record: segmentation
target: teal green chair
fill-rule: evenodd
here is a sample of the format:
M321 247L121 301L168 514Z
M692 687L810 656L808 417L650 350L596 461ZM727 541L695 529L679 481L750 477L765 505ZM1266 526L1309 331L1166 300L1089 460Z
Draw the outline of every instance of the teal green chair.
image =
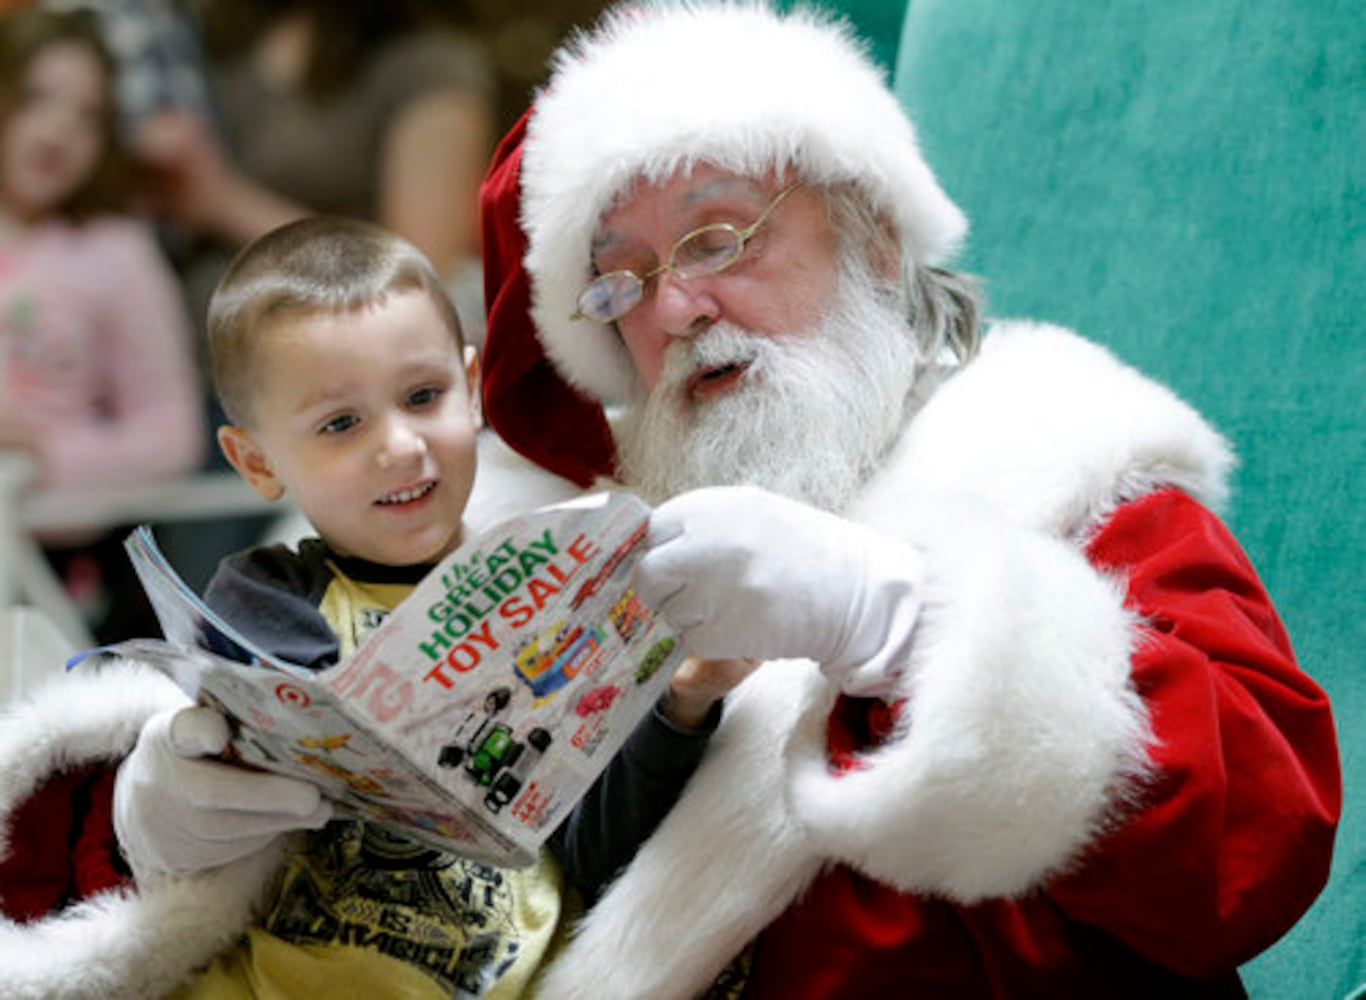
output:
M781 0L779 7L786 9L797 7L816 7L835 14L848 21L867 45L870 54L886 72L889 78L894 70L906 9L902 0Z
M912 0L904 21L894 79L940 179L974 224L963 263L984 279L993 316L1031 316L1073 326L1167 383L1205 413L1233 442L1241 458L1227 519L1257 565L1287 624L1303 667L1327 689L1335 705L1347 789L1330 886L1290 934L1243 970L1252 997L1279 1000L1344 998L1366 983L1366 662L1362 474L1366 466L1366 97L1366 12L1358 0Z

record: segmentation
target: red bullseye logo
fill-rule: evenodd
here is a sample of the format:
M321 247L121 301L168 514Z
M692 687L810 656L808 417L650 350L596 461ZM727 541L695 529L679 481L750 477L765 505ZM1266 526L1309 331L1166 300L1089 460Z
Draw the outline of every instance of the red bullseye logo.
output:
M311 696L303 689L287 683L280 683L275 690L276 697L282 703L293 708L306 709L311 705Z

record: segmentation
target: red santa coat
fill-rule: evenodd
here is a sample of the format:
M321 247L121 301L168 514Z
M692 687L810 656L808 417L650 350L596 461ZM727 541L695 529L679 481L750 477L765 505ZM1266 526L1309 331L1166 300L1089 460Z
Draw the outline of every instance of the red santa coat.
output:
M1241 995L1235 968L1285 933L1325 884L1341 799L1334 727L1325 694L1296 667L1286 635L1246 556L1208 508L1222 501L1230 458L1222 440L1185 404L1092 345L1056 328L1008 323L994 330L978 360L940 389L918 415L850 516L917 546L926 554L925 602L910 662L901 666L894 706L840 698L808 661L767 663L733 695L705 762L671 816L589 916L545 980L546 997L689 997L704 991L740 951L746 998Z

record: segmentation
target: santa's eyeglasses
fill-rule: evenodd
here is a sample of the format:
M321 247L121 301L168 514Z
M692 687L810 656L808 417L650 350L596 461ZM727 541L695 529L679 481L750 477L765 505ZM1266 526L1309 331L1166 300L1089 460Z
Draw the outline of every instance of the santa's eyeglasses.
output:
M647 282L666 271L681 279L690 279L718 273L730 267L741 257L748 242L785 197L799 185L794 181L780 191L752 224L741 229L729 223L716 223L703 226L686 233L675 242L666 261L641 276L629 269L611 271L595 278L581 291L571 320L588 319L604 324L613 322L630 312L642 300Z

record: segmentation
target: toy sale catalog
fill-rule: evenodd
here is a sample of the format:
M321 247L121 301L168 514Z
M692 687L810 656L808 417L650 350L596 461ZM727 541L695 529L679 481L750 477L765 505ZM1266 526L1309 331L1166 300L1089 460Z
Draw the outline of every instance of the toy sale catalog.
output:
M257 650L201 601L169 565L145 526L129 537L128 550L163 628L166 640L132 640L115 649L165 671L189 696L223 711L234 731L230 754L238 763L310 780L345 810L478 860L510 868L533 864L540 846L589 787L634 727L659 697L684 654L666 622L639 601L627 581L650 515L643 502L628 494L602 493L511 519L473 539L444 559L350 656L329 669L310 671Z

